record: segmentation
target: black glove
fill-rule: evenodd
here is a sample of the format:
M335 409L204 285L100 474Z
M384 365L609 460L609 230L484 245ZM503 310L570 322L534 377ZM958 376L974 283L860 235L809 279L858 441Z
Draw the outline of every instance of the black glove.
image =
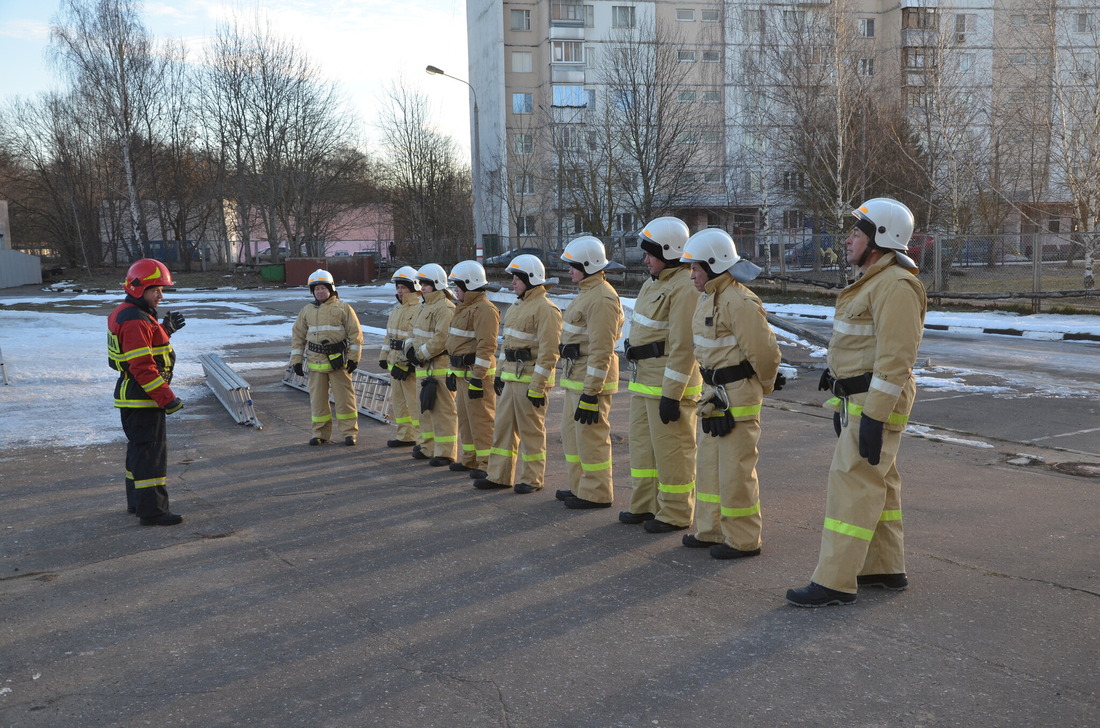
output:
M390 369L391 377L396 381L404 381L408 379L411 374L411 370L396 364Z
M783 389L787 382L785 375L781 373L777 373L774 383L773 388L774 391L778 391Z
M418 357L416 351L414 347L409 347L406 353L407 360L415 366L420 366L422 363Z
M177 331L185 326L185 319L184 315L178 312L168 312L165 316L162 322L163 327L170 336Z
M165 410L166 414L172 414L178 411L183 408L183 402L177 397L171 402L165 406Z
M587 425L596 424L599 420L599 403L597 395L581 394L577 408L574 414L574 420L582 424Z
M447 373L445 380L445 385L448 390L453 393L457 391L457 378L456 374L452 373Z
M294 373L298 376L305 376L303 366L301 362L293 364L293 369Z
M388 360L386 359L379 359L379 366L383 371L387 371L389 369Z
M537 408L545 406L546 402L545 394L529 389L526 396L533 406Z
M879 465L883 439L883 422L875 420L863 414L860 419L860 424L858 444L860 456L866 458L872 466Z
M425 379L421 382L420 403L421 412L424 413L432 410L436 402L438 381L433 376Z
M679 401L674 399L662 396L659 403L659 416L663 424L667 424L678 421L681 416Z
M494 382L493 387L495 392L498 397L502 395L505 385L505 381L499 376L494 377Z
M349 374L355 371L357 367L357 362L349 360L346 363L346 369Z
M842 430L841 417L840 412L835 412L833 415L833 427L837 437L840 438Z
M484 397L484 389L483 380L476 378L472 378L468 380L468 399L480 399Z
M819 380L818 389L820 391L826 391L831 389L829 382L829 371L827 367L823 372Z
M705 424L706 420L710 420L709 434L713 437L723 437L731 433L735 426L735 420L729 410L725 410L718 414L713 414L703 419Z

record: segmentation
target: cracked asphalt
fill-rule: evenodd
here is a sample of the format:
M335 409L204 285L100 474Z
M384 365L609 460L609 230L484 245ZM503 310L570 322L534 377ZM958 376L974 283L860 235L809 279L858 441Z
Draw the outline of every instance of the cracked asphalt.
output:
M562 395L550 397L548 488L532 495L475 491L469 479L384 447L392 428L362 418L359 446L310 448L307 395L280 384L285 345L240 347L227 362L270 360L273 368L246 371L263 430L240 427L210 394L169 420L171 505L187 519L178 527L142 527L126 513L121 477L124 443L84 448L5 450L0 456L0 726L498 726L512 728L735 725L976 726L1092 725L1099 710L1098 478L1065 474L1058 465L1100 458L999 437L986 439L917 404L915 417L930 428L923 436L906 436L901 454L910 590L898 593L864 589L853 606L811 610L789 607L784 590L807 583L816 561L833 435L810 369L766 404L759 468L764 522L763 555L742 561L718 561L679 545L681 534L653 535L615 520L629 502L626 392L613 405L615 508L570 512L552 497L566 473L558 432ZM1057 421L1055 427L1090 427L1088 401L971 399L990 421Z

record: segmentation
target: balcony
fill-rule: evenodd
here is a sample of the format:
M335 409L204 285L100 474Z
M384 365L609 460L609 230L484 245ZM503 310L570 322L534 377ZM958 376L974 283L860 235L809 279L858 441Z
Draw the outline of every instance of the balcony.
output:
M902 47L936 47L938 44L938 31L931 29L902 29L901 34Z

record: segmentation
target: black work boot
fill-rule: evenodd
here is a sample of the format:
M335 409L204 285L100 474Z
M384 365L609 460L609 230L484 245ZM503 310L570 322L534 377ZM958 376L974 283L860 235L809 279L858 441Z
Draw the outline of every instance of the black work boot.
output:
M901 591L908 588L908 582L906 574L879 574L861 575L857 576L857 585L864 586L878 587L894 591Z
M629 511L623 511L618 514L618 520L622 523L630 525L640 524L655 518L655 514L647 512L641 513L633 513Z
M646 532L656 534L668 533L686 529L689 526L677 526L657 519L653 519L646 522L643 527Z
M574 496L570 496L564 500L565 507L571 509L591 509L608 508L613 504L609 502L604 503L592 501Z
M853 604L857 599L857 595L831 589L812 582L808 586L798 589L789 589L786 594L786 599L790 604L800 607L817 607Z
M513 488L514 492L518 494L528 494L542 490L542 486L535 486L525 483L517 483Z
M510 488L512 486L505 484L497 483L486 478L482 479L478 479L474 481L473 486L477 489L481 490L504 489Z
M709 551L711 557L717 559L736 559L750 557L759 555L762 552L760 548L747 551L738 550L723 543L719 543L712 546Z

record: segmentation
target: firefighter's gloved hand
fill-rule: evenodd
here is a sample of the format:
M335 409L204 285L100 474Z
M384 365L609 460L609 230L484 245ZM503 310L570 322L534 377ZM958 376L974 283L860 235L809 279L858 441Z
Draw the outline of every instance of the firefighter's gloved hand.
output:
M379 359L379 368L386 372L389 368L387 359Z
M534 407L539 408L545 406L546 402L545 394L534 390L528 389L526 397Z
M185 318L183 314L178 312L168 312L161 323L163 327L170 336L177 331L185 326Z
M590 425L599 422L599 403L597 395L581 394L577 408L574 414L574 420L584 425Z
M457 391L457 376L453 373L447 373L445 380L445 385L448 390L453 393Z
M735 426L735 419L728 409L726 410L717 410L703 420L705 424L709 419L709 434L713 437L723 437L731 433Z
M883 433L884 423L873 419L865 415L861 415L858 444L860 456L866 458L871 466L879 465L883 439Z
M357 367L357 362L349 360L346 363L346 369L349 374L355 371Z
M305 376L303 366L301 362L299 362L292 365L294 373L298 376Z
M404 381L408 379L411 373L410 369L395 364L390 370L391 377L396 381Z
M499 376L495 376L493 386L495 393L498 397L502 395L504 390L505 385L505 381Z
M823 372L819 380L818 389L820 391L825 391L830 390L829 379L829 371L827 367Z
M781 391L788 381L784 374L780 372L776 376L773 387L773 391Z
M421 382L420 403L421 413L432 411L436 402L438 381L433 376L425 379Z
M667 424L678 421L681 417L680 404L678 400L662 396L659 402L659 416L663 424Z
M406 356L407 360L415 366L421 366L422 362L417 355L414 347L409 347L406 352Z
M468 398L472 400L475 399L480 399L484 397L484 389L483 380L476 378L472 378L468 380Z
M842 430L841 416L840 412L835 412L833 415L833 427L837 437L839 438L841 436Z
M173 414L183 408L183 402L177 397L171 402L165 406L165 410L166 414Z

